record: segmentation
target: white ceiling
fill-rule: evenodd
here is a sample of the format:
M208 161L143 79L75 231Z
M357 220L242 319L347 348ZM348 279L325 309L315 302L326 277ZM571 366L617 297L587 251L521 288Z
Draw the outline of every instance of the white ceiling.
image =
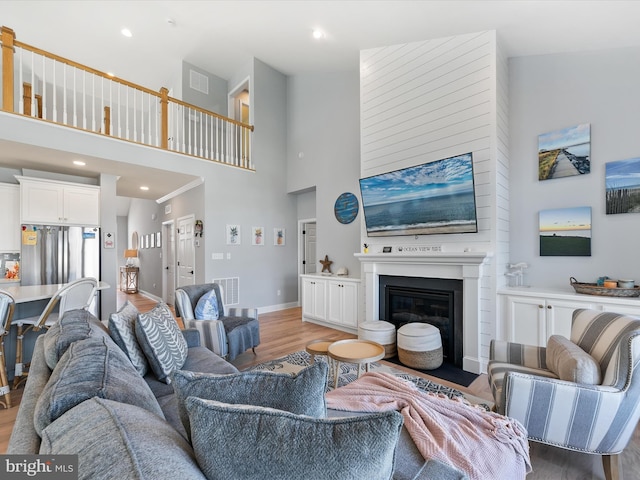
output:
M358 67L359 50L487 30L495 30L509 57L640 46L640 1L523 0L483 1L479 0L411 1L203 1L50 1L0 1L0 24L14 29L18 40L156 90L164 86L170 88L181 73L181 64L184 60L228 80L254 56L287 75L321 72L351 70ZM147 169L143 174L118 163L124 181L118 183L118 194L145 198L137 189L138 180L151 178ZM10 144L0 147L0 163L5 164L13 153ZM313 28L321 28L327 34L320 42L310 37ZM162 194L152 198L161 197L179 181L170 178ZM125 26L133 32L133 38L123 37L119 32ZM127 177L135 189L121 189ZM39 157L31 155L27 160L37 163Z

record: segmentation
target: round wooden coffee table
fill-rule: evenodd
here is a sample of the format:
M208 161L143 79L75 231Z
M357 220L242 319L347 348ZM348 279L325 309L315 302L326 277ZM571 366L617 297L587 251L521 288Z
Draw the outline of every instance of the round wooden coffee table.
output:
M358 372L358 378L360 375L360 366L364 364L366 373L368 372L370 363L383 359L385 355L385 350L383 346L375 342L368 340L350 339L333 342L328 348L328 357L335 361L334 372L335 384L334 388L337 388L338 384L340 362L351 363L357 364Z
M333 340L319 339L309 342L306 346L306 352L310 354L310 364L314 363L316 355L327 355L328 347L334 342Z

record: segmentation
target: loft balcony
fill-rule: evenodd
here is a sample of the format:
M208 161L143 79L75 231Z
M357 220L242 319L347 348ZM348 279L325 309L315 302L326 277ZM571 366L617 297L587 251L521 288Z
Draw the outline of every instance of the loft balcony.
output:
M1 109L6 112L143 145L179 153L246 170L256 171L251 156L252 126L170 97L169 90L163 87L158 92L102 72L18 41L12 29L2 26L0 30L2 73L0 79L2 88Z

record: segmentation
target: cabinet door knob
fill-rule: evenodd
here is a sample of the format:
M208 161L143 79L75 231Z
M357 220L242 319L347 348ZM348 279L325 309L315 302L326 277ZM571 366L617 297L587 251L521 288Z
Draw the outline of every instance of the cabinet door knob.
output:
M551 305L547 305L547 309L552 309L552 306Z
M542 309L543 307L544 309L543 305L538 305L538 308Z

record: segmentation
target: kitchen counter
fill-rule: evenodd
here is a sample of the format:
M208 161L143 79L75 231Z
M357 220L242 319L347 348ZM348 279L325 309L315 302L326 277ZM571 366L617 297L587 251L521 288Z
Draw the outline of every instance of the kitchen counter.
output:
M12 295L16 303L17 304L42 300L48 300L62 287L67 284L53 284L51 285L17 286L8 286L3 289ZM108 283L102 281L98 283L98 290L110 288Z

